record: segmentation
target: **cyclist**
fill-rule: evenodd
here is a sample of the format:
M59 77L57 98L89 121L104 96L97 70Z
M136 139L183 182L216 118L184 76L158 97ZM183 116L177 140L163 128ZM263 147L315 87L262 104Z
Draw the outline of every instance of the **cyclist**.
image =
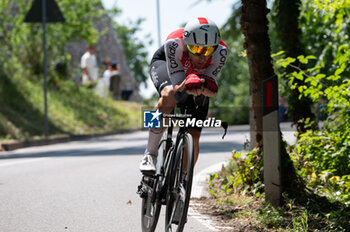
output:
M220 38L220 33L216 24L211 19L198 17L188 22L184 28L173 31L167 38L163 46L158 49L153 56L150 67L150 76L158 92L160 97L155 108L164 114L170 114L178 102L187 105L187 114L191 114L193 118L205 120L208 112L209 100L202 104L204 97L215 97L218 90L216 79L224 65L228 54L228 48ZM140 171L145 175L153 175L156 170L156 157L158 153L158 144L166 128L150 128L149 132L147 148L140 164ZM194 162L197 162L199 151L199 140L202 127L187 128L193 138L194 146Z

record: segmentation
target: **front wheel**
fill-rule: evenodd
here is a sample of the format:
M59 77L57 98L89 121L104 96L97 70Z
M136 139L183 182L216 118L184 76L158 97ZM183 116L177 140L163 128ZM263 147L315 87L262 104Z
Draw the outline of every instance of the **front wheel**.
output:
M189 133L185 133L181 139L177 148L176 151L175 161L170 176L167 194L166 214L165 221L166 231L171 232L175 231L182 232L185 224L187 221L187 215L188 209L191 193L192 182L193 176L194 160L193 141L192 137Z
M161 204L158 200L153 194L156 194L155 189L157 189L157 186L159 182L155 179L153 179L152 188L146 184L145 183L145 187L147 186L146 194L142 197L141 218L141 222L142 232L151 232L155 231L155 230L158 220L161 208Z

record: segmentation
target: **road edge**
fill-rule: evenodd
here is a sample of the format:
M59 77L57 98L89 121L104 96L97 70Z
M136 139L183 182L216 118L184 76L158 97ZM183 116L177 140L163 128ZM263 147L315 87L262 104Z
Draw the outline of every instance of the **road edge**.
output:
M67 142L74 141L82 140L90 138L100 137L119 134L141 131L140 127L134 129L123 129L115 131L104 133L89 134L79 135L68 135L56 136L52 136L46 139L35 139L24 141L14 141L2 143L0 145L0 152L5 151L11 151L22 148L36 146L41 146L54 144Z
M228 160L226 161L220 162L204 169L194 176L191 194L191 199L196 198L209 197L210 195L208 191L209 182L208 182L210 174L212 174L221 170L222 166L226 166L227 165L229 161ZM200 212L194 209L194 208L190 206L195 204L190 201L189 214L189 216L193 217L195 219L200 223L205 226L210 230L208 231L220 231L222 228L214 224L213 221L210 216L201 214Z

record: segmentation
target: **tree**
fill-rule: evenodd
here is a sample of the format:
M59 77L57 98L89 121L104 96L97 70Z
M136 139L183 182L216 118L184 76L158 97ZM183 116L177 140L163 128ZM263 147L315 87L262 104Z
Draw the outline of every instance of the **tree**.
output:
M301 23L308 50L309 56L298 56L298 60L308 65L308 68L297 70L290 75L291 85L300 92L300 96L306 96L313 100L315 104L321 103L319 109L323 116L324 123L319 131L308 130L306 133L299 135L298 143L293 151L299 174L306 180L308 189L315 190L333 200L341 200L349 204L350 177L349 179L350 167L348 163L350 151L349 141L350 135L349 125L350 117L350 85L349 72L350 56L349 49L350 45L348 37L349 31L349 16L350 2L341 0L327 2L316 0L309 1L303 0L301 15ZM288 57L278 61L276 64L281 64L285 68L295 60ZM304 84L300 85L299 79L304 80Z
M249 69L250 75L251 97L251 108L256 127L254 128L255 138L259 149L263 148L263 124L262 120L263 114L262 92L261 91L262 81L274 75L273 65L272 65L270 41L268 34L268 21L266 16L269 12L266 6L266 1L256 0L242 0L242 14L240 23L245 37L244 47L247 51ZM303 191L304 187L302 183L298 179L294 169L293 164L287 152L281 137L281 149L280 153L281 155L282 191L293 193Z
M253 114L253 118L255 122L255 126L254 130L256 143L258 147L262 146L262 137L263 126L262 121L263 115L262 93L261 89L262 81L274 75L272 64L272 60L270 54L271 50L269 37L267 32L268 30L268 23L266 15L269 11L266 7L266 1L252 0L254 1L246 1L242 0L242 5L241 26L245 39L243 46L247 51L250 79L251 107L251 113Z
M211 106L210 110L214 113L214 115L224 121L226 121L230 124L245 124L249 123L249 79L247 78L249 74L246 55L242 46L244 39L239 22L241 15L241 6L239 2L233 5L233 13L220 30L221 37L224 42L228 46L229 52L226 63L231 65L226 65L220 73L220 77L218 79L219 92L215 98L211 99Z
M25 70L30 70L30 78L38 78L41 73L42 67L42 30L40 24L24 23L24 17L32 5L26 3L30 1L12 1L6 0L0 2L0 19L3 22L0 26L0 39L1 43L0 50L1 54L6 54L0 57L0 69L3 69L6 75L12 76L14 72L18 71L13 64L21 64ZM77 0L66 1L58 0L57 3L64 15L66 23L52 24L47 24L47 45L48 59L50 62L48 66L49 78L53 76L49 73L55 68L55 64L60 61L69 59L66 54L64 47L68 41L79 40L85 40L89 43L96 43L100 35L93 25L93 19L97 17L101 17L105 12L102 7L100 0L83 1Z
M298 18L300 14L300 7L301 1L289 0L276 0L274 4L274 14L273 18L276 26L276 34L281 46L280 49L284 51L287 57L297 57L305 53L304 51L304 47L301 40L302 38L302 33L299 27L299 22ZM298 89L286 88L289 106L288 110L290 115L291 115L294 123L297 127L297 132L305 132L308 128L305 124L305 119L309 118L313 121L315 117L314 113L311 110L313 102L309 97L303 96L299 97L299 93ZM281 75L280 79L284 86L288 86L289 80L286 76L296 70L290 66L284 75ZM303 69L303 64L297 60L290 65ZM303 80L297 80L298 85L302 85L305 84Z
M136 38L136 33L141 30L141 25L144 19L139 19L135 22L131 22L127 25L122 25L114 22L114 27L120 40L127 59L131 69L138 84L145 83L148 77L147 71L148 65L148 54L145 43L148 43L148 45L152 45L152 41L148 36L142 41Z
M241 2L235 2L232 6L232 14L226 22L220 29L220 34L223 41L228 46L229 52L226 63L231 65L225 65L221 72L217 80L219 88L217 96L210 101L210 111L218 118L229 123L230 125L243 124L249 124L249 78L248 80L249 73L246 54L242 46L244 39L239 21L241 16ZM203 0L198 0L194 5ZM204 0L209 2L213 0Z

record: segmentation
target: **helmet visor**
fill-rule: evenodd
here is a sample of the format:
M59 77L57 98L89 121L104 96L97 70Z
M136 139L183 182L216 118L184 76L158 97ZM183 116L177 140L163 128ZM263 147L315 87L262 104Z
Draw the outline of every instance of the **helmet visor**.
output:
M194 45L186 45L187 48L189 52L197 56L208 56L212 54L217 48L219 46L211 46L207 47Z

